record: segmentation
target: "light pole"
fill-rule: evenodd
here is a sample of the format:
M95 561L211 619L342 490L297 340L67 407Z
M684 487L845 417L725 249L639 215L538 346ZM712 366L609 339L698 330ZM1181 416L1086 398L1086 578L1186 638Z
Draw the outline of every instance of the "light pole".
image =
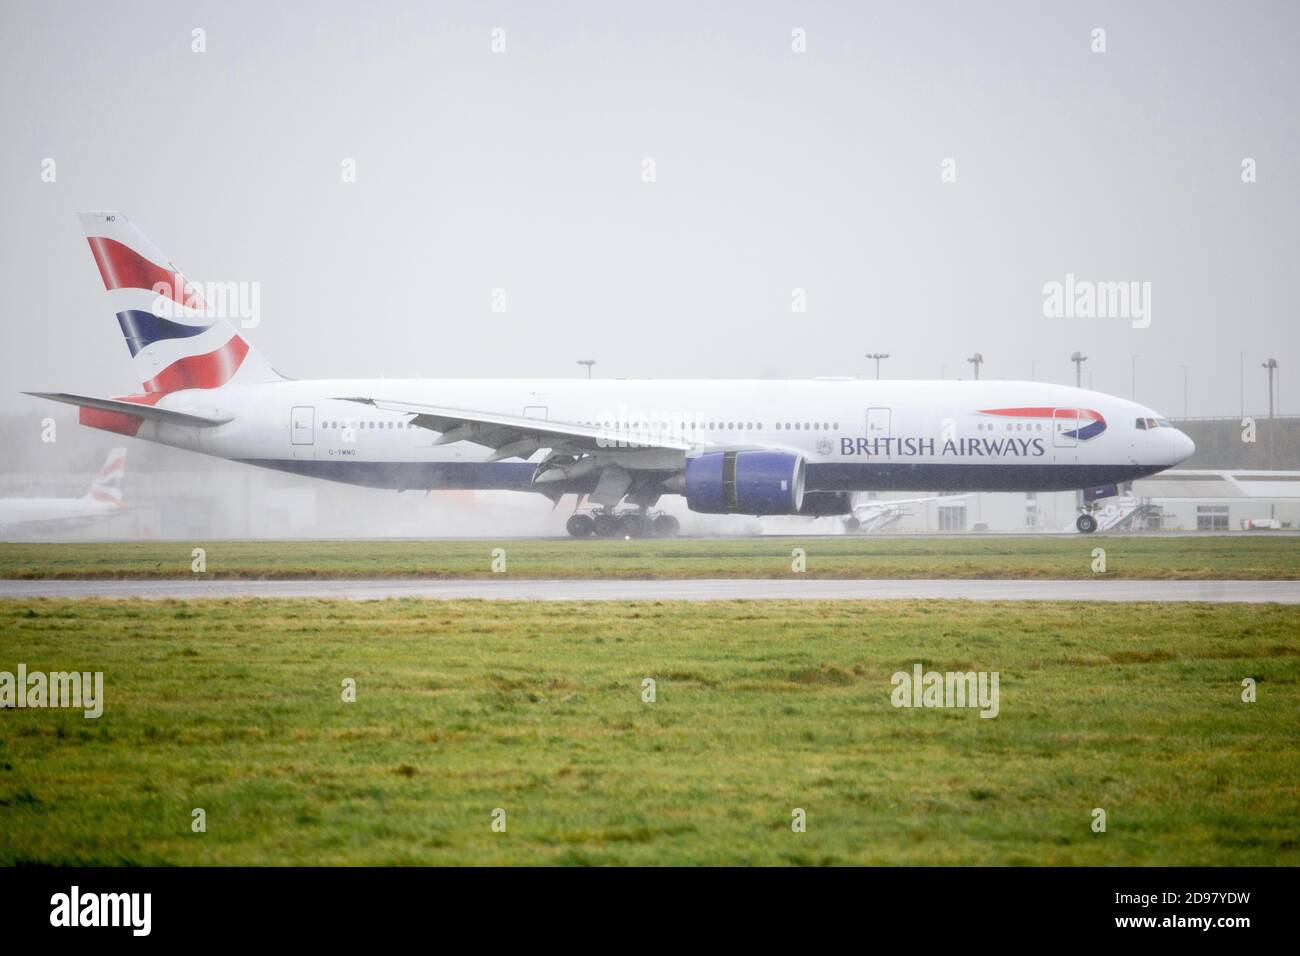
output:
M980 377L980 366L985 360L981 353L977 352L965 360L973 365L974 373L974 378L978 381Z
M578 360L577 364L586 366L587 370L587 377L589 381L592 376L592 365L597 364L596 360L585 359L583 360Z
M1267 370L1269 382L1268 389L1269 412L1268 416L1271 420L1274 416L1274 374L1279 366L1275 358L1270 358L1265 362L1260 365Z
M876 376L876 380L880 380L880 363L881 359L886 359L890 357L889 353L867 353L865 357L875 360Z
M1084 355L1079 351L1075 351L1069 359L1076 365L1076 387L1082 388L1081 383L1082 364L1086 361L1088 357Z
M1035 360L1031 360L1031 381L1036 382L1036 366L1038 360L1034 359Z
M1184 382L1184 419L1189 418L1188 403L1188 366L1184 363L1182 366Z
M1240 409L1241 417L1244 418L1244 363L1245 351L1239 351L1239 377L1240 399Z

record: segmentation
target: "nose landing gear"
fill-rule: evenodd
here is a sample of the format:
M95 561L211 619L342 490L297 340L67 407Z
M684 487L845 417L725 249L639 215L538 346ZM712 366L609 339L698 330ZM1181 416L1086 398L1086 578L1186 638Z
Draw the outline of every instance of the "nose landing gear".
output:
M1079 532L1086 534L1094 533L1097 529L1098 523L1095 517L1089 513L1084 513L1079 516L1076 521L1076 527Z

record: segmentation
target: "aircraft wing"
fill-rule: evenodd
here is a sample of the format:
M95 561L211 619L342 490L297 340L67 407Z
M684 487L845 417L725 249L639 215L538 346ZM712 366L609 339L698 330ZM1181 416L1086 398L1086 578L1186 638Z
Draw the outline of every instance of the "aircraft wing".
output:
M688 440L679 436L643 431L614 430L602 427L550 421L497 413L363 397L344 397L340 400L352 401L379 409L410 415L414 425L440 433L434 445L466 441L494 449L488 460L494 461L514 457L527 458L541 447L576 455L603 452L629 452L652 451L686 452L710 444Z
M199 427L213 427L230 422L232 417L174 410L114 399L100 398L63 393L24 392L24 394L76 406L126 414L150 421Z

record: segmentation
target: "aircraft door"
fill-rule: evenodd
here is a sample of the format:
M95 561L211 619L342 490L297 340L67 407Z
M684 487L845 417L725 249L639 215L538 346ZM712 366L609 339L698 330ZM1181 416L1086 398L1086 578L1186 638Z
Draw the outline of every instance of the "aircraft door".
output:
M295 446L314 445L314 406L294 406L291 411L291 444Z
M866 431L866 438L869 440L877 438L890 438L891 422L891 409L886 407L872 407L867 410Z
M1053 446L1059 448L1075 448L1078 442L1077 436L1080 425L1078 409L1053 409L1052 423L1053 431Z

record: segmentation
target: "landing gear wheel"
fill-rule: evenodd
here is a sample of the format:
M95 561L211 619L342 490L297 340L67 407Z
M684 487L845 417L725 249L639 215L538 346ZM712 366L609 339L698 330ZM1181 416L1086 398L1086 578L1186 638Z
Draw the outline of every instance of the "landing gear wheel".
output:
M570 535L576 538L591 536L595 530L595 521L589 514L575 513L566 521L566 529Z
M651 521L651 530L654 537L663 538L675 537L680 529L680 523L674 516L666 514L660 514Z
M610 514L602 512L595 515L593 519L593 530L596 537L601 538L612 538L618 533L619 527L619 520L614 516Z
M1081 514L1076 521L1076 526L1079 532L1087 534L1095 532L1098 526L1097 520L1091 514Z
M618 520L618 533L625 537L634 539L647 537L649 532L650 524L644 515L636 512L629 512L620 516Z
M861 522L855 517L850 516L844 520L844 528L847 533L855 533L861 528Z

